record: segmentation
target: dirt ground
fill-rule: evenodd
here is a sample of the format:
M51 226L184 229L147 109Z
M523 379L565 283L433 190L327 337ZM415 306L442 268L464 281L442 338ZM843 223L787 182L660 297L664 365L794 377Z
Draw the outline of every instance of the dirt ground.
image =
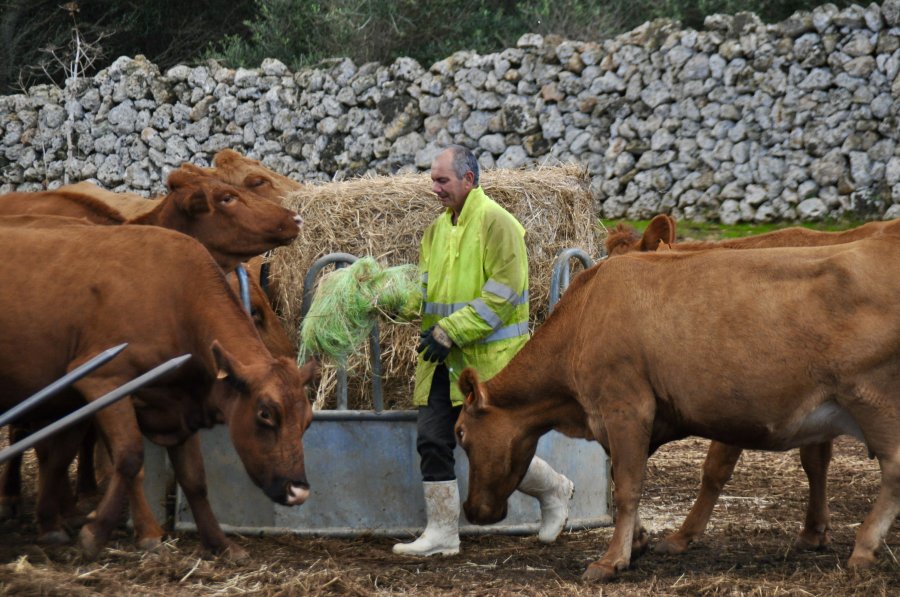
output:
M803 517L807 489L797 452L779 453L745 452L715 511L706 535L683 556L643 555L613 583L591 586L579 580L587 564L601 556L611 535L611 528L566 532L554 545L541 545L534 536L464 536L460 556L416 560L392 555L390 537L312 538L292 535L236 538L252 555L247 563L235 564L204 557L193 533L174 533L157 552L143 553L135 550L124 526L95 562L83 562L73 547L36 545L32 511L29 506L20 518L0 523L0 593L12 595L407 595L729 595L795 595L799 596L900 595L900 525L895 522L874 568L854 575L845 569L857 529L876 496L879 478L877 462L867 459L864 448L854 440L842 438L836 442L828 489L834 535L833 545L821 552L799 552L792 547ZM663 447L651 458L641 506L642 517L654 540L674 529L687 512L699 486L700 468L708 442L689 438ZM25 501L34 501L31 487Z

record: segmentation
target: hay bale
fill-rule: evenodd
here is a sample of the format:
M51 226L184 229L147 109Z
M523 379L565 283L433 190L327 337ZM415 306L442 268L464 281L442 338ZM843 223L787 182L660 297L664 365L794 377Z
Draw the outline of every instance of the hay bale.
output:
M419 243L426 227L439 215L442 207L431 191L430 176L426 173L381 177L365 177L348 181L309 185L285 198L284 205L299 212L304 221L299 237L292 245L278 250L272 260L272 276L276 281L282 319L296 343L299 337L304 276L318 258L333 252L346 252L358 257L371 256L384 266L417 264ZM529 266L530 322L532 329L546 318L548 311L550 280L553 262L558 251L577 246L593 256L599 255L601 241L598 223L593 215L588 175L581 165L566 165L527 170L494 169L483 172L481 182L486 193L515 216L525 227ZM381 325L382 372L386 407L407 408L411 403L418 325L386 322ZM371 372L366 355L348 359L351 408L371 409ZM319 406L331 405L334 383L333 367L326 365L316 401Z

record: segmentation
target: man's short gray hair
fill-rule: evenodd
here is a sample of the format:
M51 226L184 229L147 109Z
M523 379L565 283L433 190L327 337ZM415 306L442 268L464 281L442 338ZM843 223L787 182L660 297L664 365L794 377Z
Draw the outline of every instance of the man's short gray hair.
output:
M452 168L458 179L463 179L468 171L472 172L474 176L473 187L479 186L480 171L477 159L470 149L460 145L451 145L446 148L452 152Z

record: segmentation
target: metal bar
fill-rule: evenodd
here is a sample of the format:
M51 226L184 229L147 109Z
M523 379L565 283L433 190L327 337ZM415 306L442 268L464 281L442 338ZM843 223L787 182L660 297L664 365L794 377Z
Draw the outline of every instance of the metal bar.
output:
M417 419L417 410L392 410L377 412L366 410L319 410L313 412L313 421L368 421L391 422L415 422Z
M113 358L128 346L126 342L106 350L76 368L38 392L4 413L0 417L0 426L5 426L44 400L64 389Z
M578 259L586 270L593 265L593 261L587 253L581 249L577 248L567 248L559 252L553 266L551 277L551 283L549 305L549 310L552 311L569 282L569 260L573 258Z
M189 353L166 361L160 365L60 419L28 436L24 439L0 451L0 463L16 456L64 428L91 416L100 410L127 396L147 383L175 369L192 357Z
M373 385L373 405L376 413L380 413L383 409L381 358L379 337L380 333L377 321L370 333L370 350L373 373L372 381Z
M242 264L238 264L235 270L239 284L240 296L243 306L248 313L251 313L251 308L249 287L248 274L246 270Z

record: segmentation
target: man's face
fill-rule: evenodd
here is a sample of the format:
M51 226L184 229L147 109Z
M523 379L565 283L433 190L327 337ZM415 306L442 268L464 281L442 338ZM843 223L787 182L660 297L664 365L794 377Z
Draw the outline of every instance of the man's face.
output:
M435 158L431 166L432 190L438 197L443 207L451 209L457 216L461 212L467 196L473 187L474 174L468 171L462 179L458 178L452 167L452 161L453 155L451 151L444 151Z

